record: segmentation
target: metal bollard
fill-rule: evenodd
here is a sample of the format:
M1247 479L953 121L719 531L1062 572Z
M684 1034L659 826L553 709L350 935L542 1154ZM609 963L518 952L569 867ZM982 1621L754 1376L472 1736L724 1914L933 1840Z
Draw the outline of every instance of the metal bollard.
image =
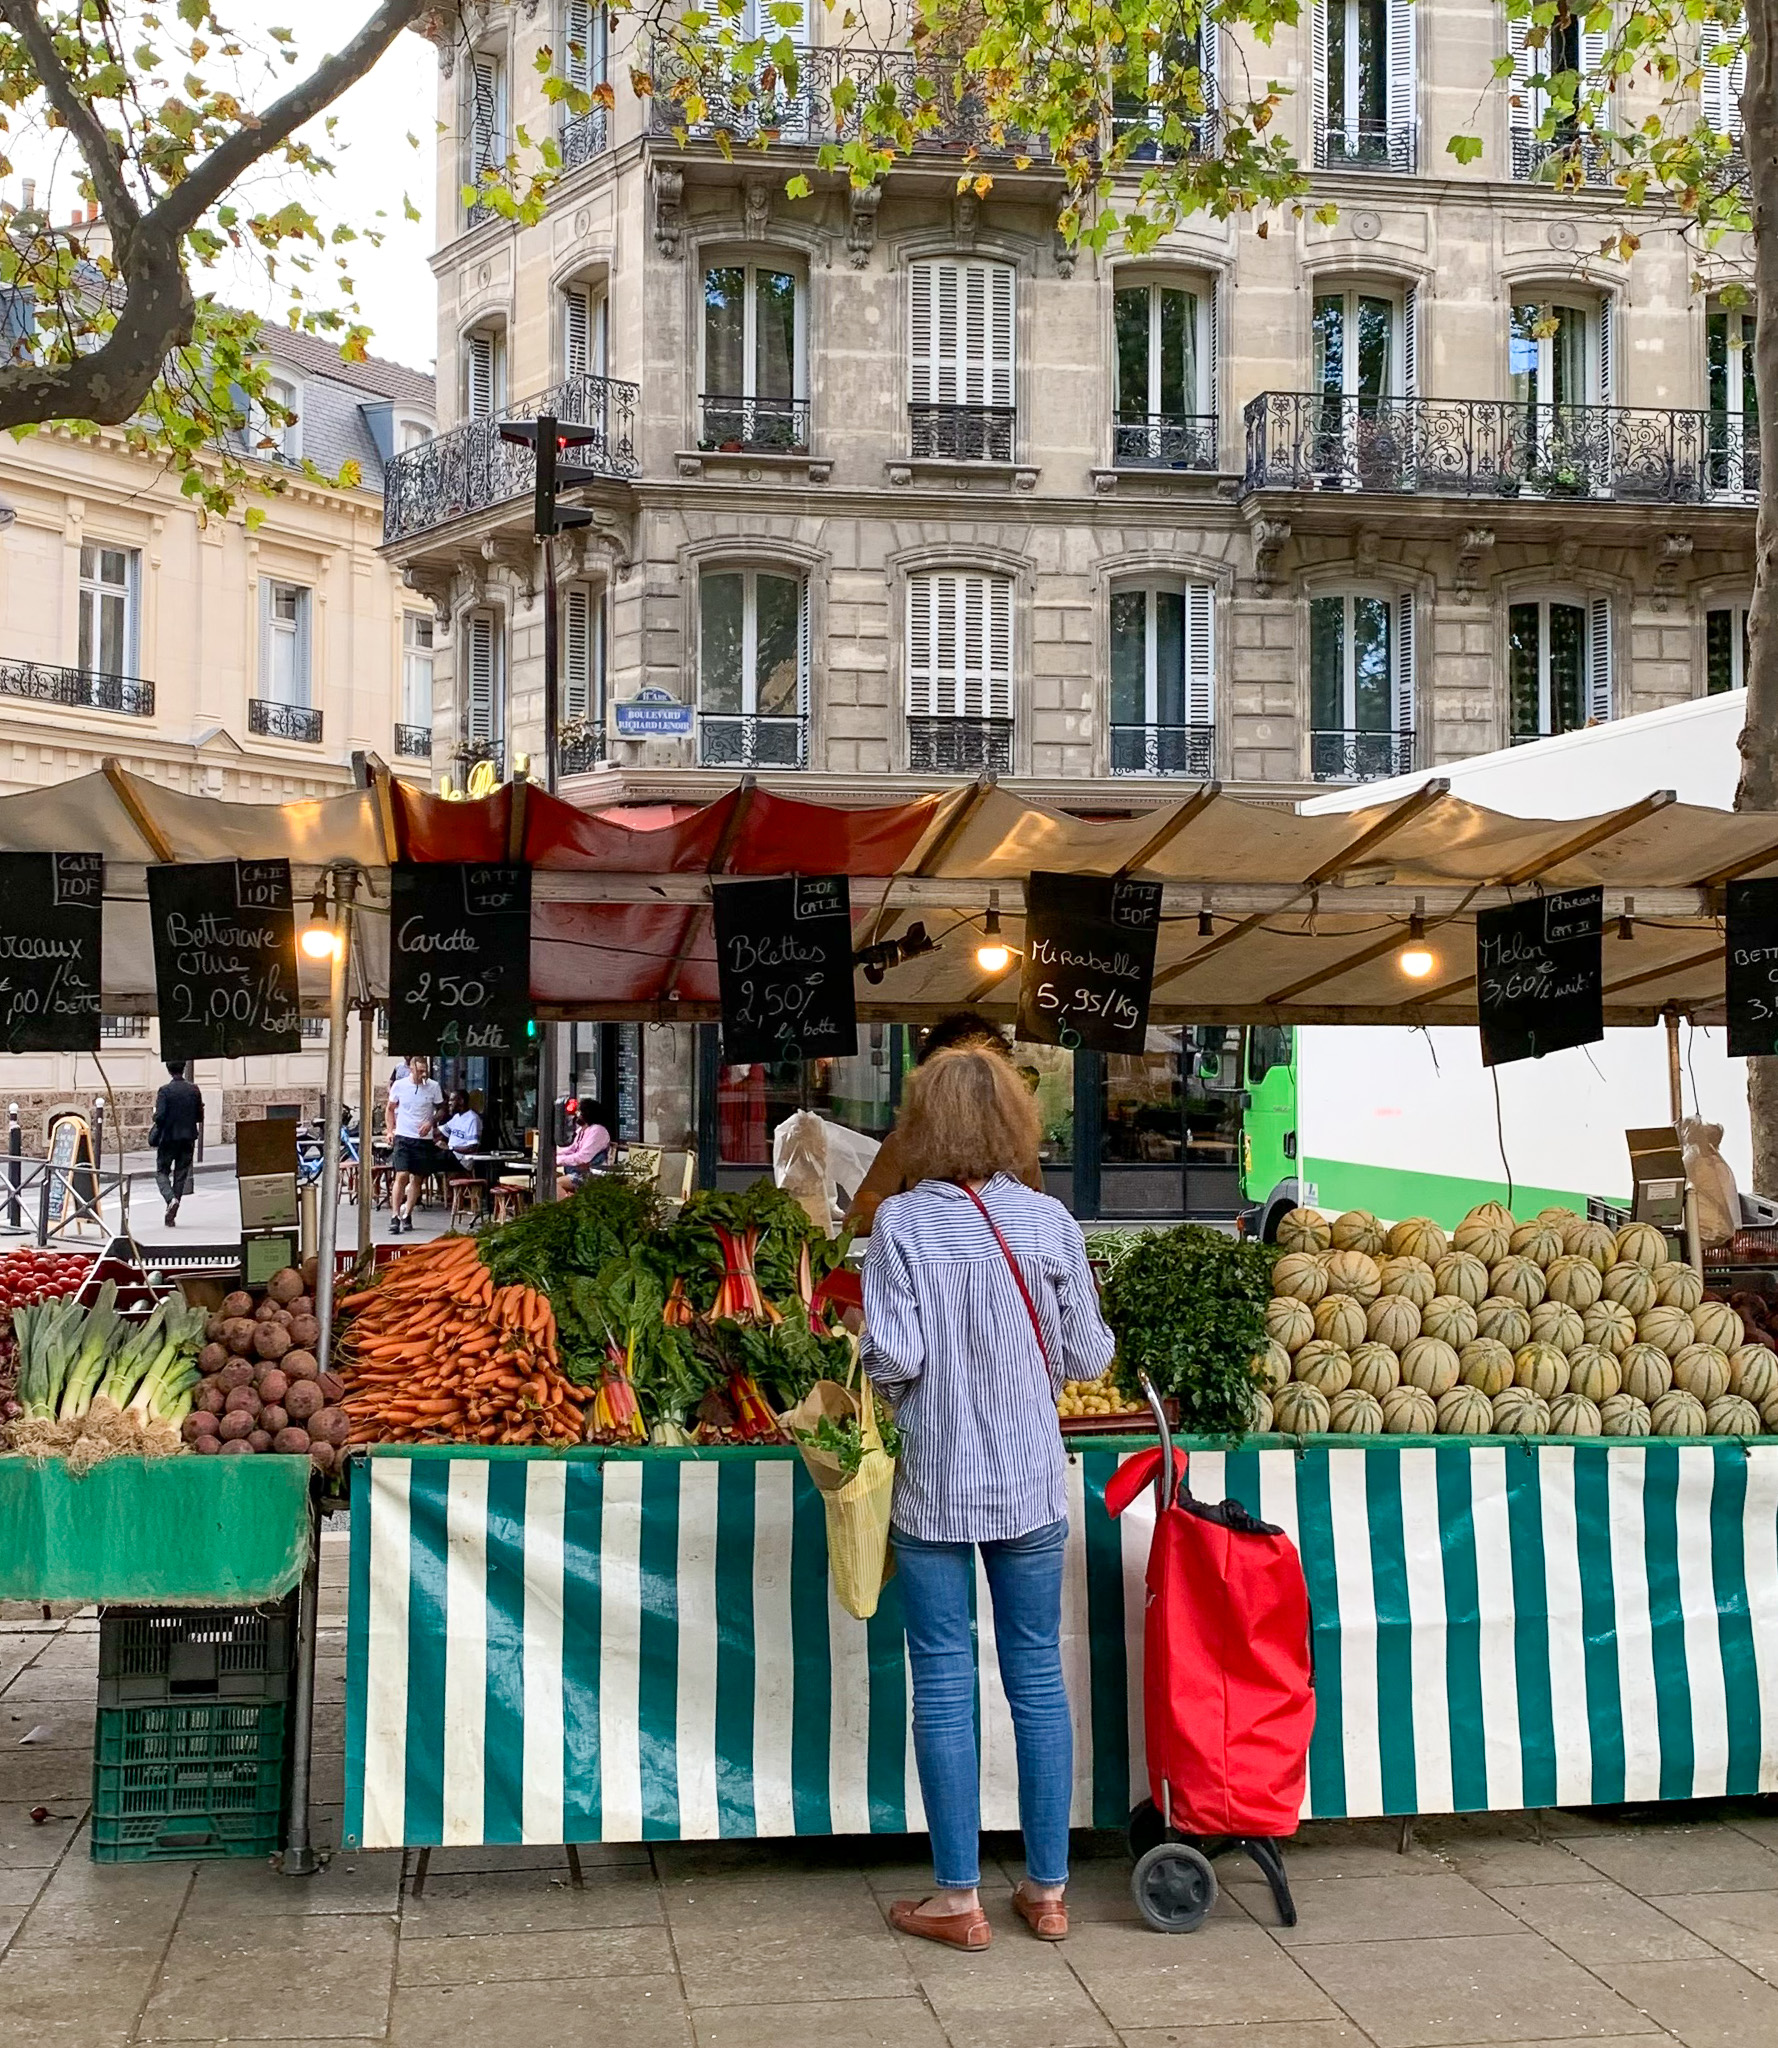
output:
M9 1105L7 1152L7 1228L16 1232L23 1229L20 1197L22 1168L22 1130L19 1104L15 1101Z

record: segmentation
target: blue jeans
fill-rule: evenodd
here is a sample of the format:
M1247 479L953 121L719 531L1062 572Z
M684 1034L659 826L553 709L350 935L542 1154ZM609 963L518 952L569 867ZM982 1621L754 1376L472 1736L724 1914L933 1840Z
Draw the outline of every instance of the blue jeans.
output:
M980 1781L974 1721L975 1665L970 1609L975 1545L921 1541L893 1531L912 1685L915 1753L939 1888L968 1889L979 1883ZM991 1596L1000 1672L1014 1723L1020 1810L1028 1878L1037 1885L1062 1885L1067 1881L1069 1814L1072 1790L1072 1730L1060 1656L1061 1597L1067 1522L1062 1520L1014 1539L980 1545Z

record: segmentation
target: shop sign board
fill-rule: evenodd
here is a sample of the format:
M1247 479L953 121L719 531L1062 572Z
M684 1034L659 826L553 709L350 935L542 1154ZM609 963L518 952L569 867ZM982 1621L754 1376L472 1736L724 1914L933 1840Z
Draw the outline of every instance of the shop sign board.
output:
M723 1059L729 1063L852 1056L857 1052L857 1037L849 885L846 876L787 876L756 880L715 882L711 887L717 949Z
M167 1060L241 1057L301 1050L294 908L289 861L242 861L150 866L147 871L162 1055Z
M1535 896L1523 902L1476 914L1477 1006L1484 1066L1495 1066L1599 1041L1603 1036L1602 971L1602 889L1590 888Z
M527 866L478 863L399 863L392 869L389 1024L391 1047L402 1055L509 1057L523 1051L531 1013L530 982L531 871Z
M9 1053L98 1051L100 1040L103 856L97 853L0 853L0 1050Z
M1730 882L1726 888L1726 926L1725 941L1728 1050L1730 1057L1753 1057L1778 1053L1778 880L1745 880Z
M1040 1044L1138 1054L1144 1049L1153 980L1162 891L1159 884L1120 877L1033 872L1026 886L1025 945L1016 1036Z

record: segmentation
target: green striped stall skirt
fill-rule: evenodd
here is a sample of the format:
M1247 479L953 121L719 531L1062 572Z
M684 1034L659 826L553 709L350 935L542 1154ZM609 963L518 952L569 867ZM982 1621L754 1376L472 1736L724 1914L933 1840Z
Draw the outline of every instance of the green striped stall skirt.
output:
M820 1499L789 1451L546 1453L430 1448L380 1450L353 1471L345 1838L347 1847L741 1837L921 1830L897 1592L893 1579L872 1622L855 1622L830 1598ZM1683 1798L1778 1789L1778 1445L1267 1439L1192 1455L1192 1489L1211 1501L1229 1494L1296 1537L1313 1602L1318 1708L1305 1817L1426 1813ZM1102 1494L1129 1442L1074 1445L1063 1650L1076 1727L1075 1825L1119 1827L1146 1790L1141 1720L1142 1616L1153 1495L1113 1523ZM1017 1826L1012 1730L993 1655L991 1611L977 1579L984 1827Z

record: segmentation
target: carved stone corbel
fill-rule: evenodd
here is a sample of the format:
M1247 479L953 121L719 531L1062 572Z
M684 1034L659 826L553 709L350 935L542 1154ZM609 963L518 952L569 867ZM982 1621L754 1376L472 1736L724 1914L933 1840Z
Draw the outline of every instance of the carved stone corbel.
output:
M1265 598L1271 594L1277 562L1292 533L1291 521L1281 518L1261 518L1255 522L1252 531L1254 555L1253 570L1256 594Z
M1693 552L1694 540L1690 534L1671 532L1661 536L1655 550L1656 560L1653 578L1653 610L1663 613L1668 611L1677 586L1681 568Z
M748 240L764 240L768 232L771 212L771 185L764 178L748 178L743 184L744 234Z
M1565 573L1572 574L1578 566L1580 547L1579 541L1569 537L1561 541L1558 547L1558 565Z
M459 27L455 12L442 10L430 11L416 20L413 25L415 32L435 45L441 75L448 80L454 75Z
M1482 556L1494 547L1496 537L1492 528L1473 527L1466 529L1456 557L1453 586L1460 604L1468 604L1471 594L1481 587L1479 571Z
M849 265L859 271L867 266L876 241L877 217L882 197L882 187L878 184L851 191L846 240Z
M1355 564L1359 573L1368 576L1376 572L1379 555L1380 538L1375 530L1366 529L1360 531L1355 540L1354 554Z
M954 238L960 247L972 249L979 223L981 202L978 195L971 189L956 193L953 202L953 228Z
M684 177L679 170L657 162L652 168L653 230L658 251L666 258L676 260L681 253L685 224L683 209Z
M531 602L535 595L536 571L536 549L529 541L503 536L490 535L481 542L480 553L490 570L503 569L522 592L526 603Z
M1077 253L1075 245L1064 231L1060 223L1060 212L1068 209L1059 209L1058 221L1053 233L1053 255L1057 275L1065 280L1071 279L1074 272Z
M436 630L447 633L451 624L454 577L448 572L430 572L420 566L410 564L402 570L402 585L425 598L432 607Z

